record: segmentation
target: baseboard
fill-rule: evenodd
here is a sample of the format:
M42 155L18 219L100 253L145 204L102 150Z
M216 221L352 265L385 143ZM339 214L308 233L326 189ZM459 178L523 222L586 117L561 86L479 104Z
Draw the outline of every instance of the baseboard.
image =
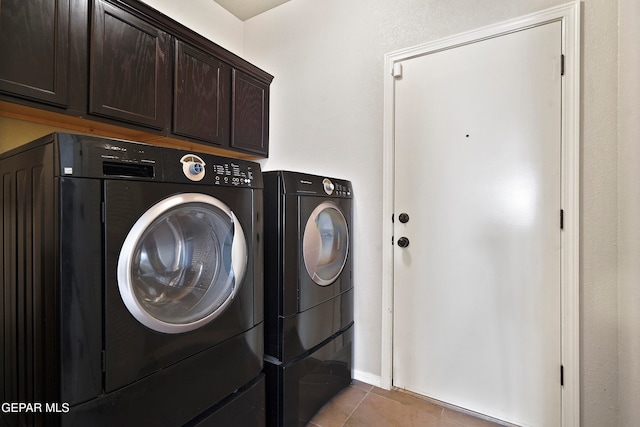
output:
M366 372L355 370L353 370L353 378L356 380L378 387L381 387L382 382L381 380L381 376L373 374Z

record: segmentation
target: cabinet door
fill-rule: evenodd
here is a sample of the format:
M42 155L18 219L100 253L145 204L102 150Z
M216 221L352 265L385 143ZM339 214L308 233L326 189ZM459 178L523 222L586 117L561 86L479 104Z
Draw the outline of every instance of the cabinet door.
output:
M269 85L253 78L238 70L233 70L232 89L232 124L231 147L263 156L268 156L268 125L269 103Z
M214 144L228 146L229 142L230 111L231 107L230 100L231 79L230 66L180 41L176 41L175 75L174 90L173 121L173 133L179 135L200 140Z
M45 102L54 105L67 106L67 86L69 39L69 19L70 13L69 0L1 0L0 5L0 91L26 98Z
M170 62L168 54L170 50L170 36L166 33L129 13L101 0L95 0L91 32L90 51L90 98L89 113L159 129L168 129L170 110Z

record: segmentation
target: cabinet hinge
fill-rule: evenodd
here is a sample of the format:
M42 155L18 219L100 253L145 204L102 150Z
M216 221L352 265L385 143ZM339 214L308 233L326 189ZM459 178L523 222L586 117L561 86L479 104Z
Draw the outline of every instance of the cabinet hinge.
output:
M560 211L560 228L561 230L564 229L564 211L562 208Z
M564 76L565 74L565 54L561 55L560 67L561 69L561 76Z
M564 384L564 369L562 364L560 367L560 385L563 386Z

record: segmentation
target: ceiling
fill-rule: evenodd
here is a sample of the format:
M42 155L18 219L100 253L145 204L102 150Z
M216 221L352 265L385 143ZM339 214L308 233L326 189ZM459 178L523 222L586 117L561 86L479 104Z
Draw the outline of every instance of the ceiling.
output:
M238 18L243 21L289 1L291 0L213 0Z

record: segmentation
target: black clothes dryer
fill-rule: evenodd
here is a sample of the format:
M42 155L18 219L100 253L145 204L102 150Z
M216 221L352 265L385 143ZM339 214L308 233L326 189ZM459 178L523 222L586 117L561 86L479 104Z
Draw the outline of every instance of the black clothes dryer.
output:
M118 140L66 134L52 134L0 156L3 185L0 195L2 282L0 286L1 327L0 362L4 375L0 390L0 402L41 403L41 411L2 412L8 426L38 425L87 426L163 426L233 424L239 419L250 425L264 425L263 326L262 174L257 163Z
M353 342L352 209L352 187L349 181L286 171L264 172L265 190L265 370L267 377L267 425L288 426L306 425L320 407L351 381Z

